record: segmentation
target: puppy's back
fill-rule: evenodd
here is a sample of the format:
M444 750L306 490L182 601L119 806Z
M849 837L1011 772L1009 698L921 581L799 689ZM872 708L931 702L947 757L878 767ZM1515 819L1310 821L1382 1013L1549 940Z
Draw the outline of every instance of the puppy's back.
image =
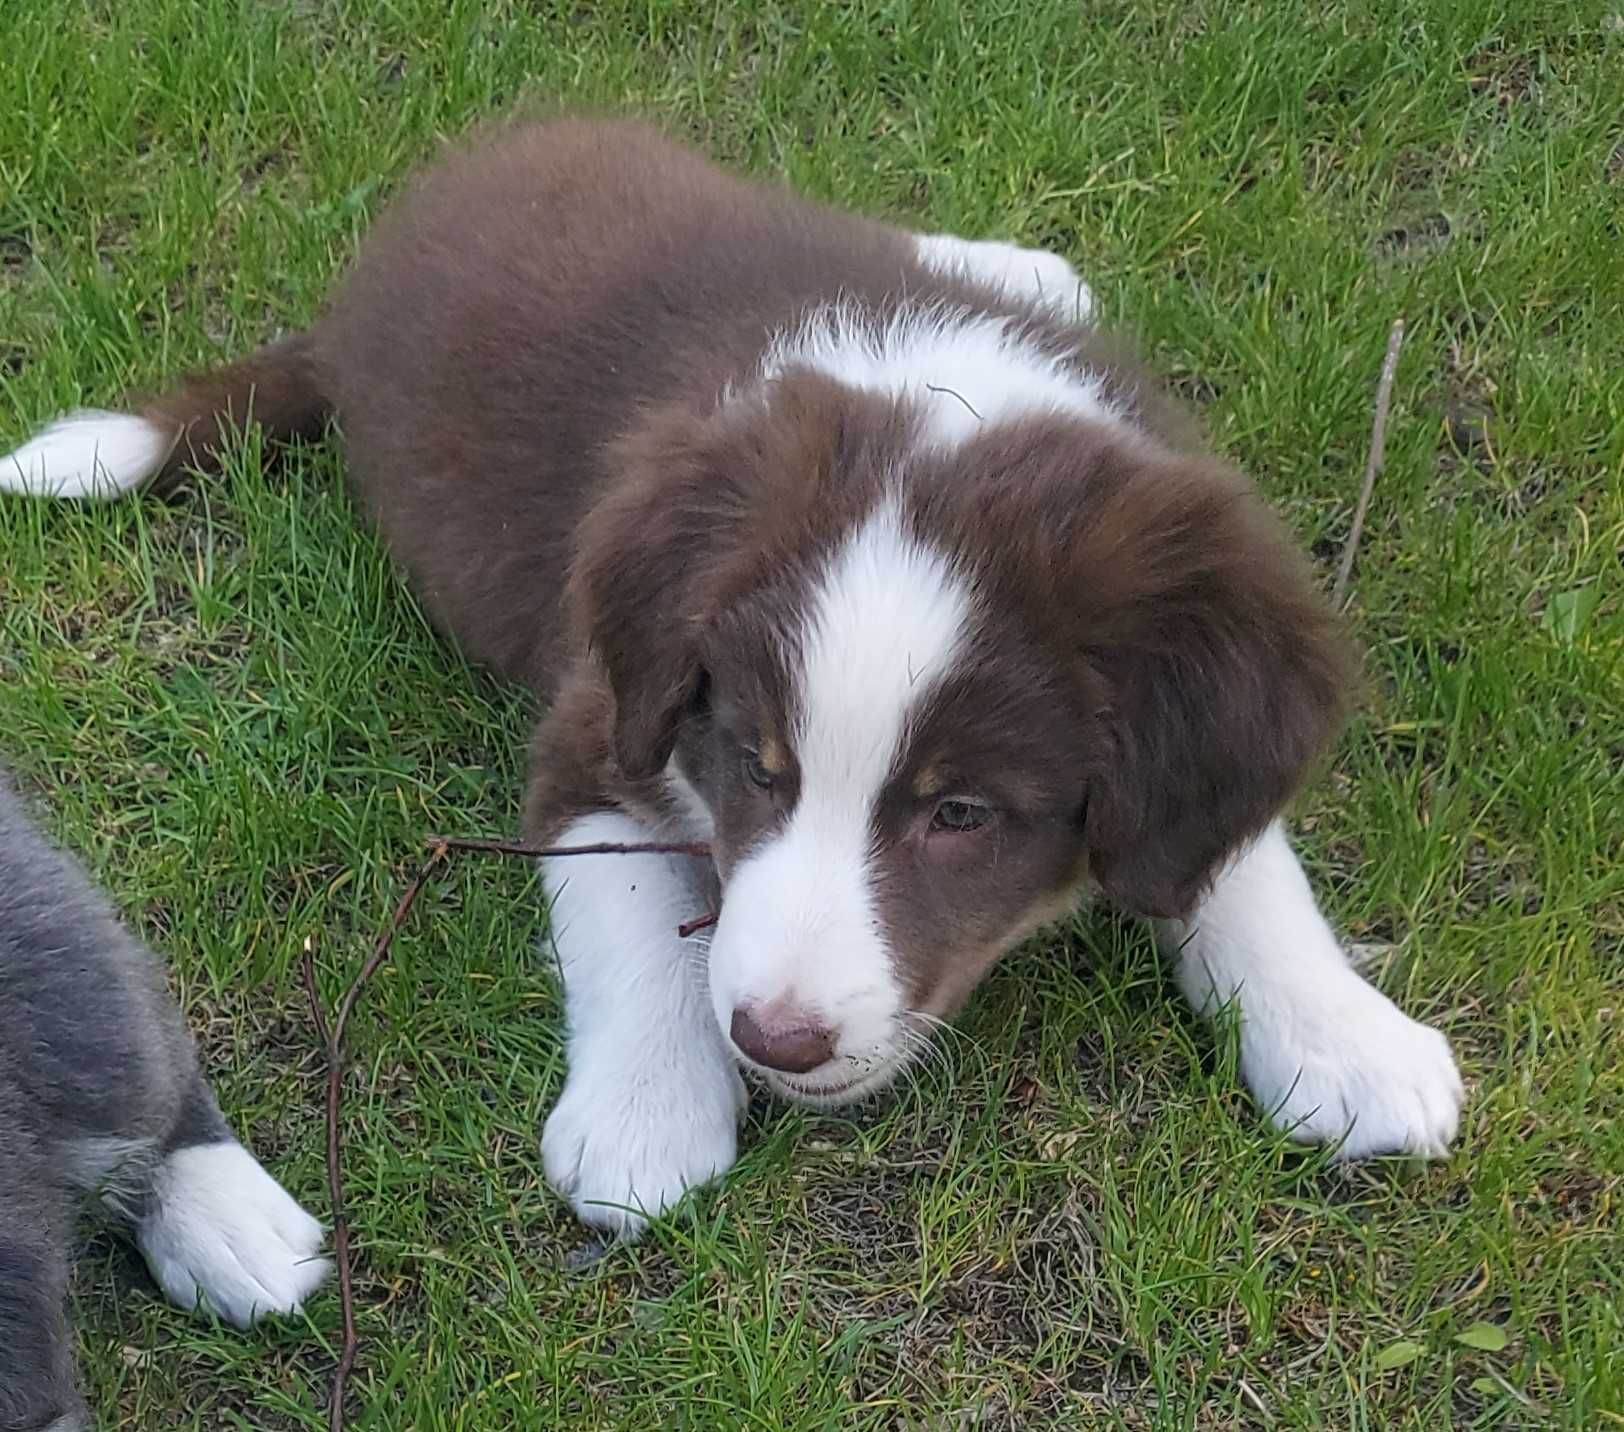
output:
M642 122L563 119L490 133L429 166L379 218L328 312L310 333L319 379L344 431L350 475L368 509L436 621L475 658L547 692L561 662L560 586L577 528L605 479L602 451L651 405L676 401L708 406L729 378L749 369L774 332L809 306L840 295L877 300L918 268L908 236L888 225L828 208L775 184L735 175Z

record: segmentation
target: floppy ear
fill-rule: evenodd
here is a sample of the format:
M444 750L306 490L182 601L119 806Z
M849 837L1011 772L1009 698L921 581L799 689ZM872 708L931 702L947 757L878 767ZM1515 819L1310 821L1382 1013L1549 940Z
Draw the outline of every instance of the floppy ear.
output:
M1055 416L989 429L952 455L924 484L919 517L975 573L984 593L1021 617L1027 637L1042 645L1058 679L1054 696L1074 712L1079 763L1086 782L1086 807L1079 813L1091 874L1104 893L1129 911L1163 918L1187 915L1225 859L1277 815L1339 728L1352 667L1336 622L1283 529L1242 475L1215 460L1178 454L1153 436Z
M609 446L604 459L612 475L601 498L590 508L579 528L566 598L576 633L603 666L615 701L613 748L623 774L634 780L651 778L663 769L672 751L681 714L698 693L702 678L697 634L705 616L704 569L713 559L714 532L708 533L707 464L702 418L675 406L650 415L633 433Z
M826 380L780 383L771 405L746 397L706 412L676 404L652 411L605 451L606 486L580 524L567 595L575 637L592 651L606 672L615 702L614 752L624 775L636 781L657 775L670 757L680 722L702 693L704 641L717 617L765 575L791 562L818 525L826 483L850 463L839 387Z
M1093 874L1108 897L1135 913L1166 917L1188 914L1226 857L1261 830L1282 808L1339 728L1351 664L1332 614L1313 589L1306 566L1244 478L1215 462L1167 457L1140 462L1093 511L1072 551L1072 581L1096 592L1077 631L1096 712L1099 755L1090 784L1085 830Z

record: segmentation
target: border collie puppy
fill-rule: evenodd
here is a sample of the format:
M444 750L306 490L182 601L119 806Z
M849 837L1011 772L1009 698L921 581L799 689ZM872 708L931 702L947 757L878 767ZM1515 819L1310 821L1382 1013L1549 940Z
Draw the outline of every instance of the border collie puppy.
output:
M201 1307L241 1327L266 1314L295 1311L326 1275L321 1229L231 1133L203 1077L181 1016L166 993L160 964L120 926L110 907L76 863L42 838L0 772L0 1427L71 1432L91 1426L76 1387L71 1336L65 1322L70 1240L78 1202L87 1192L128 1225L163 1292L183 1308Z
M252 417L274 437L315 436L336 417L359 495L435 622L472 657L531 687L547 705L533 743L526 834L544 842L708 841L713 858L612 855L556 861L544 872L569 1021L569 1077L541 1139L548 1176L585 1220L627 1233L733 1162L744 1066L785 1097L823 1107L862 1098L889 1082L1006 950L1090 892L1163 923L1181 987L1198 1009L1238 1006L1243 1071L1264 1113L1305 1141L1340 1141L1343 1154L1444 1153L1464 1097L1448 1044L1357 976L1319 910L1276 817L1338 730L1348 663L1333 619L1277 524L1244 478L1193 447L1153 386L1090 330L1090 293L1062 258L997 243L918 235L730 174L640 124L575 119L504 131L432 167L378 224L346 281L315 325L130 412L82 411L46 428L0 463L0 486L62 497L110 496L217 466L225 430ZM721 916L708 942L676 936L716 888Z

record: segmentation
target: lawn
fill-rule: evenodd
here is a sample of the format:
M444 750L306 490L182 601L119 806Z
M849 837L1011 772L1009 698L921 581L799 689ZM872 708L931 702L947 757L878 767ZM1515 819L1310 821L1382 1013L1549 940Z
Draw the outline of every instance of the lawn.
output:
M64 406L103 404L308 320L369 219L415 161L486 115L569 102L646 110L736 163L919 225L1063 250L1282 510L1330 582L1357 494L1388 325L1407 319L1387 452L1351 589L1369 688L1353 726L1297 810L1302 843L1328 906L1386 989L1457 1042L1472 1094L1458 1149L1446 1163L1339 1166L1271 1135L1238 1087L1232 1047L1185 1012L1140 927L1089 913L1009 959L912 1087L853 1117L818 1116L757 1099L734 1175L637 1247L597 1250L541 1179L535 1134L563 1076L557 1002L538 945L546 925L535 877L520 864L467 856L433 884L351 1024L343 1125L362 1343L350 1428L1565 1427L1624 1423L1624 16L1587 0L1371 0L1355 5L1170 0L584 5L572 0L3 0L0 43L0 451ZM0 503L0 748L143 933L166 952L228 1113L305 1204L325 1216L321 1055L299 979L308 941L330 1000L354 972L430 831L506 832L516 825L528 707L435 641L346 498L336 444L303 449L268 475L251 434L224 479L182 499L83 511ZM322 1428L340 1319L330 1291L299 1321L238 1335L163 1305L134 1254L105 1234L88 1238L74 1293L91 1396L110 1428Z

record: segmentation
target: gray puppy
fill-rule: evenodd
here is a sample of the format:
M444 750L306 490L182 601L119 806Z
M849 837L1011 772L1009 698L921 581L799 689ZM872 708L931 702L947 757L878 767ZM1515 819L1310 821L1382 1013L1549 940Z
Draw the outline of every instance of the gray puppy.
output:
M263 1314L295 1311L327 1274L322 1229L242 1146L219 1111L156 959L121 927L110 905L75 861L45 840L0 771L0 1430L74 1432L90 1424L75 1378L73 1346L65 1315L70 1243L77 1210L87 1193L130 1228L159 1285L172 1300L245 1327Z

